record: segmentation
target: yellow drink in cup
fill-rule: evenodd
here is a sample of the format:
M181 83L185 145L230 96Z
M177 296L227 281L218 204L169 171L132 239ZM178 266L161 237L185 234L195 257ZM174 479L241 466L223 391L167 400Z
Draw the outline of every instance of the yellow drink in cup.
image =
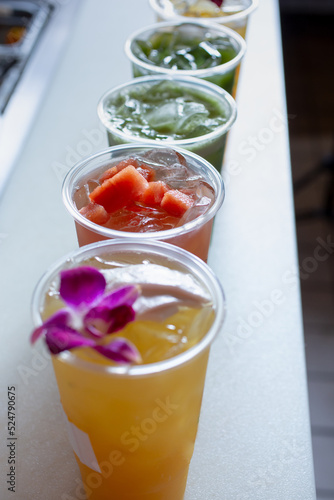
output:
M246 36L247 23L249 16L258 6L258 0L224 0L221 2L213 0L149 0L151 8L154 10L158 21L202 19L210 20L228 27L239 33L244 39Z
M161 242L138 243L127 240L113 240L87 246L78 250L53 267L42 279L36 289L33 301L33 316L37 326L64 305L59 298L57 276L60 270L92 265L102 271L109 287L131 284L141 288L135 319L119 331L106 337L118 338L122 337L133 343L141 355L141 361L136 364L120 364L104 357L92 348L86 347L63 351L52 357L62 404L66 415L70 441L73 447L89 500L183 500L188 471L196 436L210 345L222 326L224 314L224 297L219 282L206 264L186 251Z

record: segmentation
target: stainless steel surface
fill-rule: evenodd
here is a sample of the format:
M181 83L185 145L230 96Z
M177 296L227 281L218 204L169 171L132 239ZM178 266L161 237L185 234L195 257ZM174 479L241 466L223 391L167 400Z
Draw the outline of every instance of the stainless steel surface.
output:
M0 113L4 115L7 104L15 91L16 86L33 51L34 47L51 17L55 8L49 3L43 3L30 0L21 1L11 0L0 1L0 66L1 70L0 77Z
M80 0L56 1L41 1L35 0L19 1L13 0L0 2L0 19L11 18L18 19L18 12L26 12L32 16L28 21L25 35L16 43L8 44L0 43L0 65L3 71L0 87L0 196L1 196L9 176L15 166L15 163L31 127L35 116L43 100L44 93L52 77L53 72L65 47L74 22Z

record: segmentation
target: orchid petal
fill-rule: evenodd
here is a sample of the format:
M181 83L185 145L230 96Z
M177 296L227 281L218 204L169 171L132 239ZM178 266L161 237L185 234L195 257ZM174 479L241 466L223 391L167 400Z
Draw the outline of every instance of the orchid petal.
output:
M115 362L120 363L126 364L133 363L141 363L142 359L140 354L136 347L130 342L123 338L118 338L113 340L110 344L106 345L97 345L93 348L102 355L110 359Z
M115 332L123 328L128 323L134 320L135 313L131 306L138 299L140 292L140 287L133 285L128 285L117 289L102 297L102 298L95 307L90 308L84 319L84 325L87 331L93 335L98 337Z
M76 347L95 347L95 341L82 336L79 332L69 327L63 326L51 326L47 331L45 337L46 342L48 347L52 354L58 354L63 351L72 349Z
M117 331L125 327L127 323L133 321L135 317L135 310L130 306L126 305L122 305L113 309L105 306L98 305L98 306L91 308L84 317L84 327L88 332L96 337L100 337Z
M84 266L82 267L65 270L60 273L61 278L60 287L60 295L67 305L74 309L79 309L95 302L99 297L103 295L106 285L106 281L102 273L93 267Z
M137 285L127 285L112 291L105 295L106 281L102 273L96 269L88 266L65 270L60 273L60 296L67 305L67 307L58 311L50 317L40 326L35 329L30 337L33 344L40 336L44 335L47 346L52 354L58 354L64 351L79 347L91 347L104 356L118 363L141 363L141 357L136 347L125 339L119 338L107 345L98 345L94 339L85 336L85 332L99 338L124 328L127 324L135 319L135 312L132 306L139 296L141 288Z
M219 7L221 7L223 3L223 0L210 0L214 3Z
M118 307L122 305L132 306L135 301L136 301L140 294L140 290L139 286L135 285L126 285L110 292L110 293L106 295L99 301L98 305L107 307L111 309Z
M65 309L61 309L48 318L42 325L38 327L32 332L31 337L31 344L35 343L38 339L49 327L56 326L60 327L61 326L69 326L70 318L71 316L69 311Z

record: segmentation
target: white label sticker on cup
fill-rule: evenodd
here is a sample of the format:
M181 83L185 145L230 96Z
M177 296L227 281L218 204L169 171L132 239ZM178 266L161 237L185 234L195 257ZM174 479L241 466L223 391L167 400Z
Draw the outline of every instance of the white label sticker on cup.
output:
M75 453L83 464L97 472L102 473L98 463L88 434L81 430L79 428L69 421L66 416L67 429L70 443Z

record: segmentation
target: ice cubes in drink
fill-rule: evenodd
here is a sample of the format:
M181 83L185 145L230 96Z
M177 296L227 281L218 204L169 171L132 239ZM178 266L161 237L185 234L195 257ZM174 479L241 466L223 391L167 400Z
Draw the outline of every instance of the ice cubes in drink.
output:
M201 173L193 171L187 164L185 157L180 153L168 148L160 148L146 151L143 155L133 155L133 163L139 166L147 167L153 171L155 181L162 181L172 190L177 190L190 196L193 201L193 206L182 215L178 216L165 210L159 203L153 206L148 206L139 199L133 199L122 208L111 213L109 219L100 224L113 230L133 232L153 232L172 229L192 220L206 212L212 204L215 196L213 188L207 183ZM78 210L90 203L89 195L98 184L95 178L78 187L74 197L74 201ZM101 177L105 171L120 164L123 159L128 160L128 157L122 157L111 163L103 165L97 177Z

